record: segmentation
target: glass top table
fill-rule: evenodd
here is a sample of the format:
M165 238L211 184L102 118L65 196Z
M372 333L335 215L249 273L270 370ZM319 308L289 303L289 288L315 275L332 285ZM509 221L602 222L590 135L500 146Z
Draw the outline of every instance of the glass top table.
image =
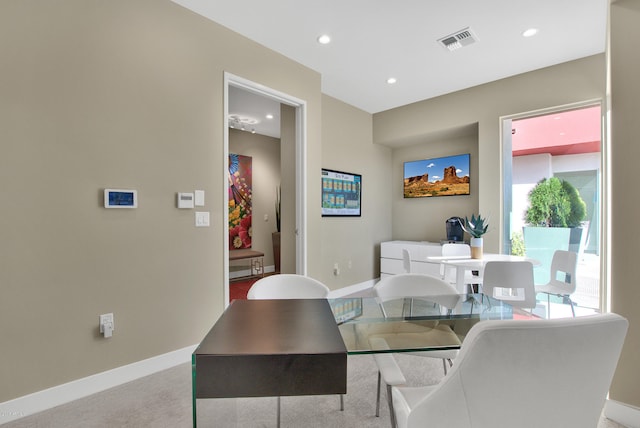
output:
M192 356L192 380L193 426L197 424L197 400L210 398L342 394L346 392L348 354L361 354L458 349L470 328L477 322L487 319L508 319L513 317L513 311L507 303L479 294L463 294L405 298L381 301L374 297L322 299L262 300L235 300L224 312L194 352Z
M391 352L408 352L455 349L459 349L464 338L471 327L479 321L493 319L513 319L513 309L508 303L480 294L459 294L422 297L408 297L383 301L375 297L355 297L328 299L349 355Z

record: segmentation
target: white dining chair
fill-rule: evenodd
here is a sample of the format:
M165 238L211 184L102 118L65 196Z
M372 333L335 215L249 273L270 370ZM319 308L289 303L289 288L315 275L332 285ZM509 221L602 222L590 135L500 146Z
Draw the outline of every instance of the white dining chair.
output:
M531 316L536 306L536 294L534 284L533 264L527 261L490 261L485 264L483 276L483 294L509 303L511 306L523 309L529 309Z
M247 294L247 299L297 299L320 298L327 298L330 291L328 287L319 281L307 276L292 274L278 274L264 277L254 283L249 290Z
M392 399L398 428L438 427L457 428L539 428L596 427L599 420L623 344L628 326L627 319L612 313L581 317L546 320L539 319L521 320L485 320L474 325L465 338L455 365L439 384L425 387L392 387Z
M260 279L252 285L247 294L247 299L263 300L266 299L318 299L327 298L330 291L328 287L319 281L307 276L292 274L279 274L268 276ZM280 427L280 423L281 397L277 397L277 426ZM340 411L344 410L344 398L342 394L340 396Z
M462 257L471 258L471 247L467 244L462 244L446 243L442 245L441 253L442 251L442 257L449 257L460 258ZM441 262L440 267L440 273L443 279L448 282L455 285L457 280L456 275L457 269L452 266L448 266ZM480 285L482 282L482 273L477 270L477 275L472 273L471 271L465 271L464 284L468 284L471 288L474 285Z
M577 253L563 250L555 250L552 260L550 271L550 279L548 283L535 286L535 291L539 293L543 293L547 294L547 317L550 318L550 296L553 295L561 297L568 300L571 306L572 313L575 318L574 302L571 299L570 295L576 291L577 281L576 283L577 261Z
M379 417L381 393L381 383L384 382L386 389L388 405L390 410L391 427L396 427L395 414L393 410L392 395L392 387L397 386L403 386L407 383L404 375L393 355L389 353L376 353L372 354L378 370L376 405L376 409L375 416ZM383 338L371 338L370 343L373 350L388 350L389 346Z
M457 291L452 285L434 276L423 274L399 274L387 277L379 281L373 288L374 292L380 303L382 313L386 319L387 314L384 308L384 302L401 298L408 298L410 301L415 298L421 298L436 301L446 306L447 302L453 302L454 306L458 301ZM374 358L378 368L378 382L376 412L376 416L379 416L379 399L381 386L380 379L384 379L388 389L395 384L403 383L404 378L392 354L388 353L377 354ZM405 355L442 359L445 376L447 372L447 364L451 367L459 350L442 350L440 351L408 352ZM447 329L450 338L452 337L460 344L459 340L453 331L447 326L439 326ZM371 343L372 340L380 340L374 337L370 342L372 348L383 346L380 341ZM394 424L392 402L389 401L390 411L392 415L392 427Z
M403 261L403 269L404 273L411 273L412 271L412 265L411 254L409 250L407 249L402 249Z

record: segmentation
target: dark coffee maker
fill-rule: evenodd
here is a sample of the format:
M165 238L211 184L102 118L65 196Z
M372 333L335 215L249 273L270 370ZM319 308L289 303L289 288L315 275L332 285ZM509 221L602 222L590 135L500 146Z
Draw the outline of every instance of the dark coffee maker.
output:
M457 217L452 217L446 220L446 227L447 241L452 242L463 242L464 235L464 231L462 227L462 223L464 219Z

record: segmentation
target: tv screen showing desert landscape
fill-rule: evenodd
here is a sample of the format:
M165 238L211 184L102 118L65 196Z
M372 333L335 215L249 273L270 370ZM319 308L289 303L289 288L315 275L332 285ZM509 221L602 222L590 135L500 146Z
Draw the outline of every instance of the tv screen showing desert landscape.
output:
M415 198L445 196L466 195L470 195L470 175L469 171L470 161L470 154L461 154L452 156L412 161L404 163L404 198Z

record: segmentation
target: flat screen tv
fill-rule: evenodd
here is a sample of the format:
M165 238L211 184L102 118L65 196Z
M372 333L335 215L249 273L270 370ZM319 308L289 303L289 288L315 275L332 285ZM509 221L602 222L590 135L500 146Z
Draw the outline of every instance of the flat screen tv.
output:
M361 201L362 179L362 175L345 172L326 169L321 170L322 176L322 217L335 216L361 216Z
M404 198L416 198L445 196L466 195L470 195L470 175L469 171L470 163L470 154L462 154L458 155L405 162L404 173L403 192Z

